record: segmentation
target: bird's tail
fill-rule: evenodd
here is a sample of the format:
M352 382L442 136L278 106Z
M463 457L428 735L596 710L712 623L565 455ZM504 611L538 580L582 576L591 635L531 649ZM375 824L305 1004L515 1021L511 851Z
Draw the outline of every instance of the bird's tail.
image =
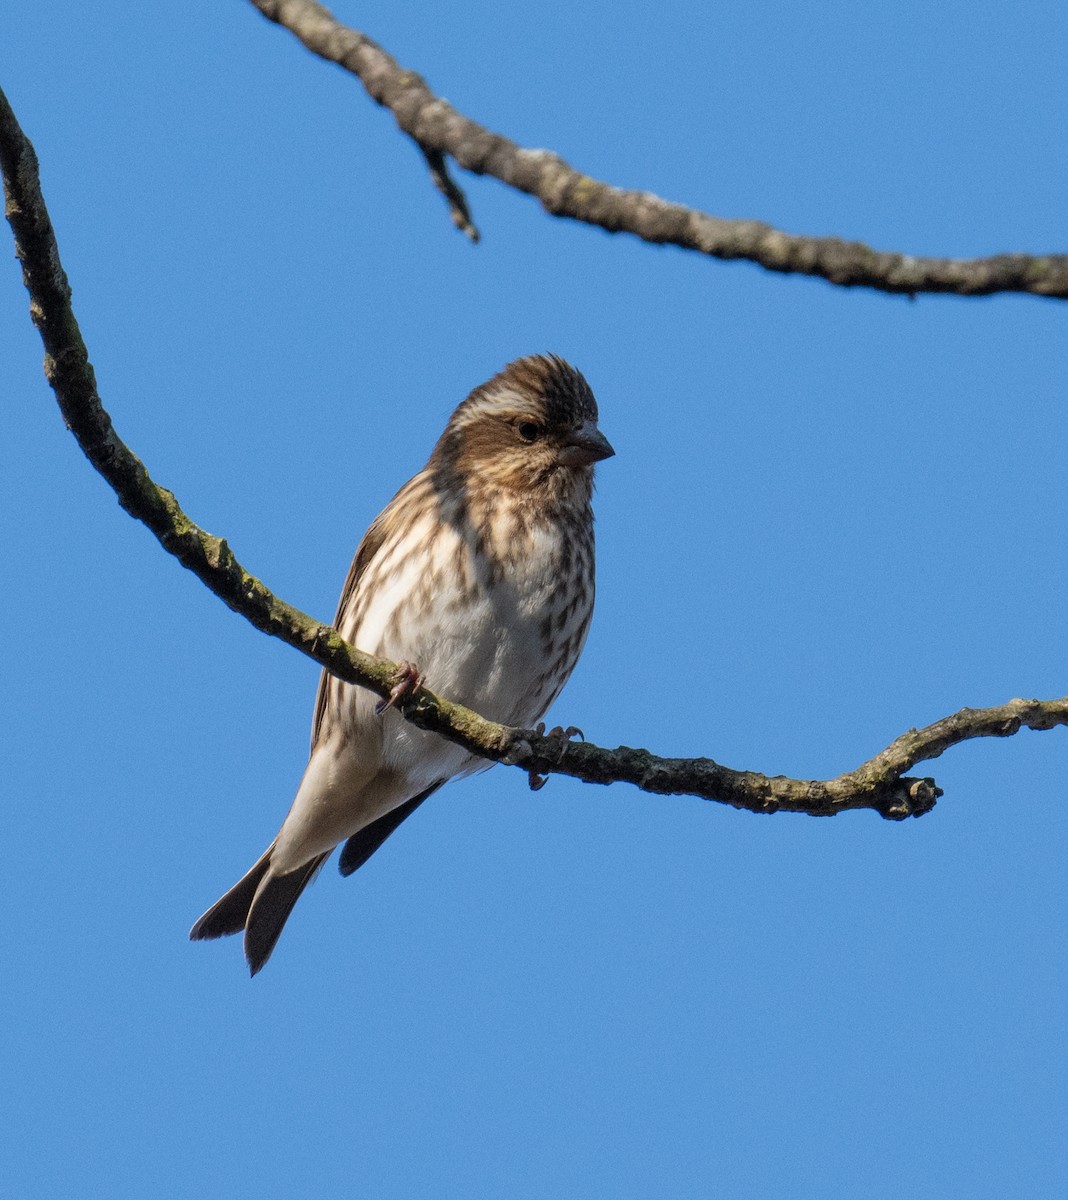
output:
M271 874L271 857L275 847L273 843L248 873L199 918L190 931L191 940L212 939L245 931L244 951L252 976L259 972L269 959L295 903L325 861L327 854L318 856L294 871L283 875Z

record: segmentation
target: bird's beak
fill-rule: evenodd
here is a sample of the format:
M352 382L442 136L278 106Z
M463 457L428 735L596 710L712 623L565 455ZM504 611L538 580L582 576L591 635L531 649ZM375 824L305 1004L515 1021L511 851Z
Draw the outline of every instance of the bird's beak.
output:
M570 434L559 456L562 463L567 466L586 466L615 455L615 451L593 420L587 420L581 427Z

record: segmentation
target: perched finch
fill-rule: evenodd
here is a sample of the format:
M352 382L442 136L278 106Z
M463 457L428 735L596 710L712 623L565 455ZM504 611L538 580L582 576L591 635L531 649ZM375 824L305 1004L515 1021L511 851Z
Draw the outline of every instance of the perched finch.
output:
M409 665L410 684L421 674L428 689L506 725L530 727L541 718L567 681L583 648L594 605L593 464L615 453L599 428L596 401L582 373L554 355L519 359L470 394L455 410L425 467L406 483L370 527L359 546L342 592L335 623L344 638L364 651ZM295 799L273 843L245 876L194 924L191 939L209 939L244 931L244 951L253 976L265 965L298 898L339 842L341 874L353 873L426 798L449 779L479 770L487 763L436 734L418 730L367 690L322 673L315 706L310 757Z

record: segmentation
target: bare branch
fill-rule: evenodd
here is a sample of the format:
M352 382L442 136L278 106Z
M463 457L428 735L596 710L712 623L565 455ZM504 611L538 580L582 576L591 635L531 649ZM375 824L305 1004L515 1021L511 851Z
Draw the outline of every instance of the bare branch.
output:
M449 156L470 172L488 175L539 200L549 213L595 225L610 232L627 232L651 243L669 244L724 260L745 259L772 271L817 276L842 287L865 287L898 294L943 293L971 296L1013 291L1060 299L1068 298L1068 254L1031 255L1015 253L970 260L926 258L876 250L860 242L789 234L760 221L719 218L660 198L648 192L620 189L578 172L554 152L527 149L469 119L431 91L422 77L404 68L373 40L337 21L329 10L312 0L250 0L265 17L291 31L310 51L358 76L371 98L392 112L400 128L416 142L425 155Z
M480 240L480 234L472 219L465 195L449 174L446 159L441 152L424 146L420 146L435 186L442 194L448 204L453 224L475 244Z
M229 606L261 630L283 640L342 679L388 697L397 673L395 664L369 656L344 642L338 632L283 602L240 565L224 540L202 530L184 513L173 495L153 481L142 463L119 438L98 397L93 371L71 305L71 294L40 187L35 153L0 91L0 168L3 173L6 207L30 300L31 315L45 345L45 372L68 425L88 458L114 489L126 510L149 527L163 546ZM996 709L964 710L920 731L912 730L856 770L829 781L806 781L733 770L708 759L664 759L642 749L608 749L499 725L420 688L397 706L412 723L442 735L485 758L521 766L537 787L543 774L561 773L592 783L630 782L645 791L661 794L688 794L756 812L794 811L823 816L853 808L872 808L890 820L924 814L941 793L931 778L904 778L904 772L969 737L1008 736L1025 727L1042 730L1068 724L1068 697L1047 701L1014 700Z

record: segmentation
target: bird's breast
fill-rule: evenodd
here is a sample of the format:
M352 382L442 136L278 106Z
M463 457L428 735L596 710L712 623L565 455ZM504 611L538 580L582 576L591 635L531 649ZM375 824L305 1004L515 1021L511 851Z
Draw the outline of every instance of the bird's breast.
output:
M353 641L371 652L393 659L413 661L425 675L428 688L505 724L530 725L540 718L568 677L582 648L593 607L593 539L589 521L566 530L553 522L500 521L496 527L477 531L445 523L419 556L385 556L369 603Z

